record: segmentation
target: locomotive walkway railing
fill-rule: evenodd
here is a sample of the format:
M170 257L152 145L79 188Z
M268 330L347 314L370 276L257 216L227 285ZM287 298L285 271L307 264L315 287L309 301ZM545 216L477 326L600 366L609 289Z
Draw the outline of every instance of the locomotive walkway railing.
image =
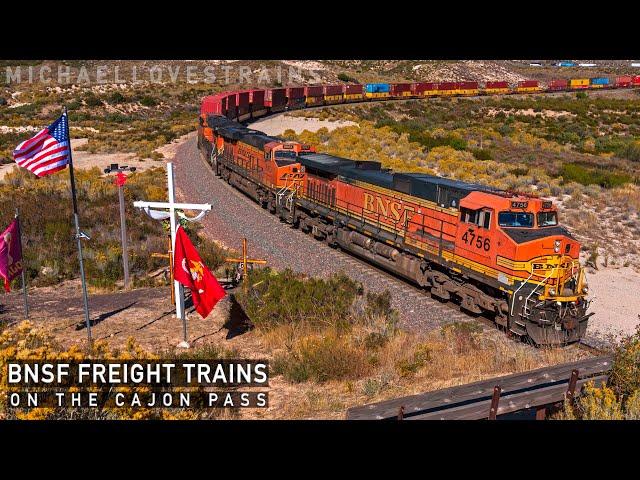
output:
M351 408L347 410L346 418L350 420L390 420L394 419L415 420L469 420L494 419L498 416L532 408L536 408L536 419L544 419L550 406L573 398L586 382L593 381L596 386L606 383L613 360L613 356L602 356L580 361L558 365L473 383Z

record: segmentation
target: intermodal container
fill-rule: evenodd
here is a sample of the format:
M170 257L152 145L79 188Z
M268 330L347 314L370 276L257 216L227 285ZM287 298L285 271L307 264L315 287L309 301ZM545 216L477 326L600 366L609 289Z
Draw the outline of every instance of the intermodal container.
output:
M201 115L213 114L220 115L226 115L226 97L218 94L204 97L201 106Z
M518 81L518 87L521 88L534 88L539 86L539 85L538 81L534 80L526 80L522 81Z
M286 88L277 88L273 89L266 89L264 103L266 107L282 109L285 107L287 99Z
M239 119L246 115L250 112L250 93L249 89L244 91L240 91L236 93L236 98L237 114Z
M236 94L237 93L233 92L226 96L227 104L227 110L226 114L227 118L232 119L233 119L237 118L236 101Z
M324 86L324 95L327 96L332 96L341 95L343 92L343 85L327 85L329 86Z
M304 87L305 101L306 105L319 105L323 103L324 97L324 91L323 86L320 85L316 86L310 86Z
M363 92L363 88L364 88L362 84L345 84L344 87L344 93L349 95L354 94L362 94Z
M485 83L485 89L500 89L509 88L508 82L504 81L490 81Z
M569 84L570 88L575 89L581 89L588 88L590 85L590 79L586 78L581 78L583 79L571 79L569 80Z
M389 93L390 91L390 85L386 83L370 83L365 85L365 92L368 93Z
M305 87L304 94L307 97L320 97L324 95L323 86L319 85L317 86L309 86Z
M615 80L615 86L620 87L629 87L632 83L632 77L630 76L617 76Z
M303 107L305 103L304 87L287 87L287 98L288 100L287 105L291 108L298 108Z
M478 92L478 82L471 82L465 81L467 82L459 82L458 85L458 93L462 94L463 95L476 95Z
M556 80L553 80L549 82L548 90L557 91L564 90L566 89L568 85L568 81L565 79L560 79Z
M411 85L411 90L413 95L436 95L438 88L438 84L433 82L416 82Z
M390 85L391 91L391 95L396 97L411 96L412 92L411 91L411 83L394 83Z
M267 113L265 105L265 90L251 90L250 93L251 113L251 117L253 118L261 116Z
M447 91L453 90L457 90L458 88L458 83L456 82L443 82L438 84L438 90Z
M609 86L609 78L605 77L597 77L595 78L591 78L591 85L595 87L598 87L603 88Z
M632 85L635 86L640 86L640 76L633 76L632 81Z

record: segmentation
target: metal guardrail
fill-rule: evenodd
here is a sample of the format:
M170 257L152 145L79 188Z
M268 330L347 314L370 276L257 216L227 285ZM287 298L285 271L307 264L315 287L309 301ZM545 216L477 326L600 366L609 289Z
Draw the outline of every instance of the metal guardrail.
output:
M467 420L494 419L498 416L536 407L536 418L540 419L545 418L548 406L574 397L575 393L588 381L593 381L597 386L606 383L613 360L613 356L603 356L585 360L558 365L458 386L351 408L347 410L346 419L351 420L388 420L392 419L415 420Z

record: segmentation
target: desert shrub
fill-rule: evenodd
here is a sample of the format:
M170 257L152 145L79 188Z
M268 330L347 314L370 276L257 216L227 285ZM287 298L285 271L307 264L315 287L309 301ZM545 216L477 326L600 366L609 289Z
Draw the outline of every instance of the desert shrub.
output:
M328 279L308 278L289 269L279 272L266 268L249 272L248 281L251 287L247 294L242 293L238 294L238 299L249 316L259 329L268 329L278 325L294 323L306 323L312 325L337 326L344 327L348 325L351 306L356 296L362 294L362 286L343 274L335 274Z
M628 398L635 392L640 391L640 327L637 327L636 333L625 338L620 343L615 350L613 367L610 374L609 381L610 385L618 396L624 398Z
M408 357L402 358L396 362L395 367L400 377L409 377L413 375L426 365L431 359L432 354L431 349L428 344L420 344L412 351Z
M441 328L441 336L451 344L455 352L460 354L479 348L479 343L478 338L481 328L478 324L470 322L460 322L456 321Z
M482 148L477 148L475 149L471 149L471 151L476 159L481 160L492 160L493 156L490 150Z
M560 174L565 182L573 181L585 185L599 185L604 188L612 188L624 185L632 181L631 175L615 173L610 171L591 168L575 163L567 163L562 166Z
M139 100L140 104L146 107L152 107L157 105L157 103L156 99L151 96L147 95L143 95Z
M351 82L358 83L358 80L352 77L345 73L339 73L337 77L340 81L347 82Z
M348 336L341 336L333 333L320 336L301 337L289 351L275 357L271 364L274 375L283 375L286 380L294 383L298 383L307 381L324 382L331 380L357 379L369 372L371 366L364 351L353 345Z

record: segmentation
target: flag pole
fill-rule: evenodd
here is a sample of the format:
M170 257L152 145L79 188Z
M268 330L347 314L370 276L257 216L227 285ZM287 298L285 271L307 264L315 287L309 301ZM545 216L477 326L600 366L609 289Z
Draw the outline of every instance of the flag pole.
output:
M67 108L65 105L64 110L64 114L66 117L66 135L69 142L69 168L71 188L73 207L73 212L78 252L82 287L84 307L84 312L89 345L92 345L91 324L89 314L88 299L83 258L81 238L86 237L80 229L76 194L76 190L73 165L71 142L69 130L69 121L67 113Z
M26 285L25 266L24 256L22 246L22 229L20 223L19 214L19 210L16 206L15 218L18 223L19 234L18 239L19 244L22 263L21 274L22 287L24 300L24 305L25 319L28 319L29 313L28 301Z

